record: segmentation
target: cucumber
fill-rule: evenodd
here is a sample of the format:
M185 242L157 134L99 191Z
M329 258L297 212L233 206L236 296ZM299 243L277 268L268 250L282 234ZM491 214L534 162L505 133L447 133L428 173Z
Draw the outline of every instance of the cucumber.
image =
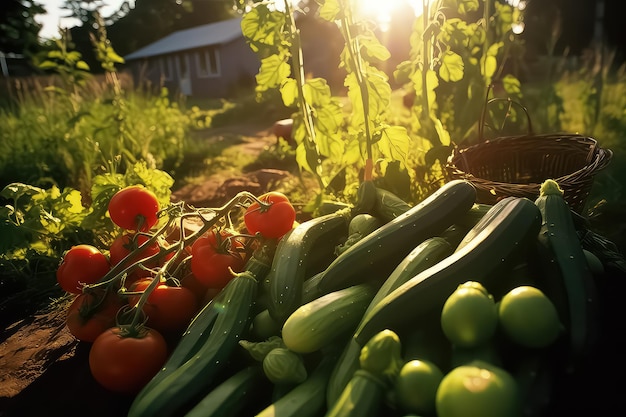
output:
M212 390L204 397L189 411L185 415L185 417L229 417L235 415L245 407L249 399L254 396L249 393L259 385L265 383L265 379L262 371L258 365L252 365L242 369L226 379Z
M404 257L417 245L426 239L438 235L454 223L456 219L472 207L476 197L476 190L467 180L454 180L447 183L430 196L403 214L382 226L359 241L338 257L325 269L319 283L320 289L324 294L381 276L387 277Z
M298 353L313 353L336 343L339 338L349 336L354 330L375 293L374 286L364 283L326 294L308 303L301 306L291 314L284 324L282 330L283 341L288 349Z
M390 330L383 330L371 338L361 350L359 361L360 368L355 371L347 385L337 400L329 407L326 417L372 417L380 415L384 401L385 395L390 389L404 362L401 356L401 344L398 335Z
M545 180L540 189L540 195L534 202L540 210L543 219L538 239L538 251L542 267L546 294L556 305L569 333L570 366L575 367L591 348L595 337L593 329L597 326L596 319L597 291L593 277L574 224L571 210L563 196L563 192L554 180Z
M370 212L374 215L386 223L396 218L411 209L411 205L393 193L383 188L377 187L376 190L376 197L374 205Z
M246 270L232 278L220 293L221 301L218 315L210 328L205 329L209 334L192 356L176 368L171 370L164 376L157 373L155 382L149 382L134 399L129 410L128 417L136 417L173 416L180 415L180 410L192 399L211 386L217 374L223 369L242 336L248 329L257 292L258 283L269 270L269 265L257 260L254 255L248 263ZM208 310L204 310L199 314L213 314Z
M322 415L325 409L325 389L329 377L336 360L336 353L327 353L322 358L309 377L303 382L292 389L280 398L257 414L256 417L313 417Z
M376 194L376 187L372 180L364 180L359 186L357 190L357 200L352 210L352 216L363 213L371 213L372 210L376 202L377 195Z
M273 258L271 271L266 278L269 288L267 305L270 315L278 322L282 324L293 311L301 305L302 286L305 278L325 268L334 258L334 247L347 237L350 211L341 210L334 213L308 220L298 225L285 236L278 244ZM324 262L321 267L311 270L320 259Z
M405 257L383 283L366 309L365 315L375 307L378 302L397 288L420 272L425 270L453 253L453 247L444 239L440 237L433 237L422 242ZM354 373L358 369L361 346L354 339L350 339L344 348L331 377L328 386L327 395L328 405L332 404L336 401Z
M505 278L497 275L518 262L520 257L524 257L528 254L531 242L535 243L541 221L541 214L535 204L527 198L509 197L495 204L491 210L499 210L487 226L461 249L429 268L418 274L389 294L365 315L354 336L355 340L361 345L382 329L396 330L410 323L414 326L419 326L421 317L433 311L440 311L449 295L461 284L469 279L480 282L496 296L497 290L503 291L508 288Z
M380 227L384 223L379 218L366 213L362 213L354 216L350 221L348 227L348 237L344 242L336 246L335 251L335 255L339 255L346 251L350 247L357 243L360 240Z

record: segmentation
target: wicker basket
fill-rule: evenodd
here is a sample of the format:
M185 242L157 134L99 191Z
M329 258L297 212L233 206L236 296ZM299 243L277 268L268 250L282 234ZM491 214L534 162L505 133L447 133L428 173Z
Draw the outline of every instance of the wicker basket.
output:
M522 136L508 136L491 139L463 149L456 148L448 159L446 169L453 179L464 179L469 181L477 188L477 201L481 203L492 204L502 198L509 196L527 197L534 200L538 196L540 186L545 179L554 179L564 191L564 197L574 211L582 213L593 183L594 175L607 166L613 156L611 151L600 147L595 139L586 136L565 134L529 134Z

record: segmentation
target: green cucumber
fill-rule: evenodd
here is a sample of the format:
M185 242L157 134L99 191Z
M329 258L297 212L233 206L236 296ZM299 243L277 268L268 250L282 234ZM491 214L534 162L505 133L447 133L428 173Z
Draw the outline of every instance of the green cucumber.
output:
M252 395L250 391L254 390L261 384L266 384L265 379L262 371L258 365L254 365L243 368L229 377L213 389L204 397L189 411L185 415L185 417L230 417L235 415L243 409Z
M328 407L327 417L370 417L378 416L383 406L386 393L391 389L392 384L404 363L401 356L401 343L397 334L390 330L383 330L372 337L362 349L359 359L359 368L355 372L337 400Z
M345 241L336 246L335 251L335 255L339 255L344 252L364 237L368 235L383 225L383 221L376 217L366 213L362 213L354 216L350 221L348 227L348 236Z
M376 187L372 180L365 180L361 182L357 190L356 202L352 210L352 216L363 213L371 213L376 201L377 196L376 193Z
M313 353L336 343L338 338L349 336L354 330L375 293L375 288L370 284L360 284L329 293L301 306L293 312L285 322L282 329L282 339L288 349L298 353Z
M444 239L440 237L433 237L422 242L405 257L383 283L368 306L364 315L371 311L379 301L417 274L432 266L453 253L453 247ZM330 405L336 401L354 373L358 369L361 346L354 339L350 339L346 345L339 359L328 384L327 399Z
M396 218L411 209L411 205L393 193L383 188L377 187L376 190L376 197L374 205L370 212L374 215L386 223Z
M313 417L322 415L325 409L325 391L327 382L336 360L336 353L327 353L322 358L308 378L303 382L292 389L280 398L257 414L256 417Z
M596 292L595 283L574 224L571 209L563 197L563 193L556 181L548 180L541 185L540 194L535 203L540 210L543 219L538 239L538 246L544 279L542 283L547 296L555 303L568 330L571 366L575 366L589 351L595 337L592 330L597 326L595 315Z
M205 330L208 334L201 345L190 358L176 368L171 370L164 376L157 373L155 382L149 382L135 398L129 410L128 417L176 416L180 414L180 410L192 399L211 386L216 376L228 362L230 356L244 333L248 330L257 293L258 283L269 270L269 265L257 259L253 256L245 271L233 277L220 293L219 313L211 327ZM204 314L212 314L210 310L203 310Z
M454 180L447 183L430 196L403 214L390 221L360 240L332 262L325 270L319 283L321 291L325 293L343 288L381 276L387 277L402 259L417 245L426 239L438 235L454 223L456 219L472 207L476 197L476 190L468 181Z
M499 210L487 226L461 249L412 278L385 297L365 316L354 336L357 342L361 345L382 329L396 330L408 324L419 326L420 318L434 311L440 311L449 295L461 284L470 279L480 282L494 294L507 288L507 282L497 275L510 268L528 254L531 242L535 242L541 222L541 214L535 203L525 198L509 197L493 205L492 210Z
M302 286L306 277L318 272L326 267L334 257L334 247L347 236L350 211L341 210L334 213L308 220L298 225L285 236L278 244L273 258L271 271L266 278L269 288L267 304L270 315L278 322L282 324L293 311L301 305ZM313 258L322 259L323 263L321 267L311 270L314 262Z

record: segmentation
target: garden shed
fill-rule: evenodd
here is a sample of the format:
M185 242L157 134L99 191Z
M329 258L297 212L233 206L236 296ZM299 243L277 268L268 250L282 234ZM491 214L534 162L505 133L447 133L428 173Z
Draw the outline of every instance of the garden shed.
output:
M260 63L259 59L246 43L241 30L241 18L238 17L175 32L124 57L136 83L140 85L162 86L168 88L171 92L198 98L216 98L230 96L240 85L251 85L258 71Z

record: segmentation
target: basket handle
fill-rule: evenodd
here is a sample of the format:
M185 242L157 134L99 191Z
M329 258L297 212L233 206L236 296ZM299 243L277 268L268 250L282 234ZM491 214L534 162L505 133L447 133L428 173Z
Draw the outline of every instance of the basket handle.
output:
M519 106L524 112L527 118L528 130L528 135L533 135L532 122L527 108L518 102L513 100L509 98L499 98L498 97L494 98L488 99L483 107L478 128L479 130L478 137L481 142L484 138L484 129L488 106L492 103L498 101L506 101L508 104L508 109L504 119L500 131L503 128L507 118L513 105ZM488 95L490 89L488 89Z

